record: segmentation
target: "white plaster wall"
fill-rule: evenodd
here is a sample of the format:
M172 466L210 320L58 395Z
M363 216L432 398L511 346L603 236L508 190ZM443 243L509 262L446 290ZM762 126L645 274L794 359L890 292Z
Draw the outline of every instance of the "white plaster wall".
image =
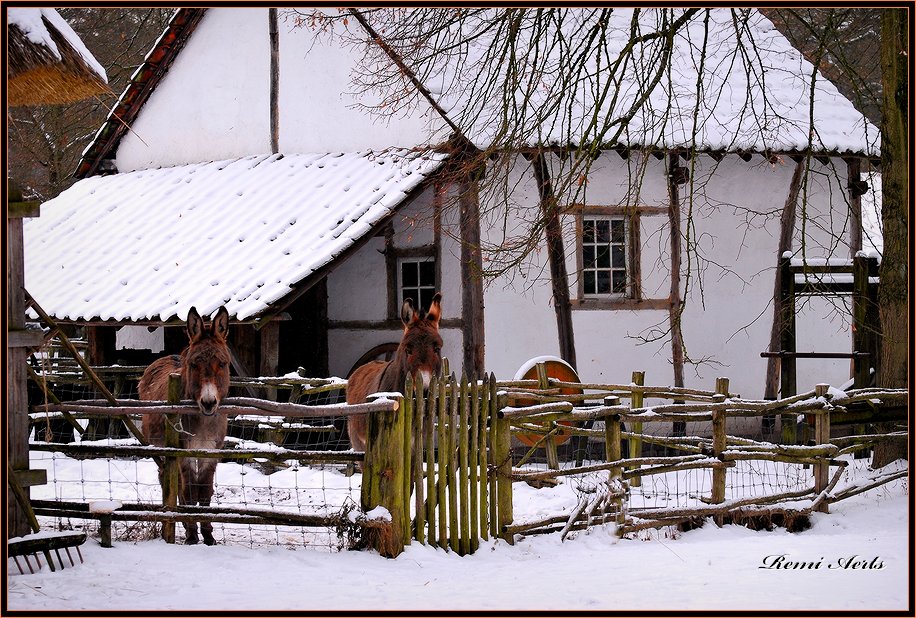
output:
M119 171L124 171L240 157L270 152L269 99L270 54L267 8L210 8L204 17L120 144L116 160ZM359 108L357 103L374 104L371 94L358 98L350 76L360 51L341 44L342 39L328 32L320 33L307 25L297 26L289 13L281 9L279 23L280 69L280 151L286 153L351 151L413 146L438 142L448 137L441 122L425 102L392 118L378 118Z
M683 330L688 356L703 363L685 367L685 385L712 390L716 376L730 377L732 390L750 398L763 396L766 361L759 354L767 348L772 317L771 299L774 283L780 212L787 194L794 163L773 166L758 157L749 162L730 156L717 164L709 157L697 158L695 197L692 204L682 186L682 232L690 213L695 225L688 231L701 259L683 256L683 268L691 271L681 284L687 285ZM629 382L632 370L644 370L649 384L673 383L667 310L573 310L573 319L579 374L584 381ZM558 353L555 316L551 302L546 250L528 258L521 273L517 271L490 282L486 288L486 366L500 376L510 375L531 356ZM827 198L837 199L843 192L829 168L817 168L807 189L808 216L818 219L806 225L806 250L808 257L824 257L831 249L838 258L849 255L846 247L832 248L827 229L842 230L846 224L843 202L830 211L825 207ZM827 301L814 300L799 315L799 350L846 351L850 345L848 318ZM670 289L667 217L643 217L642 242L642 266L646 296L665 298ZM586 196L575 201L610 206L625 199L633 164L612 153L599 159L588 176ZM525 220L537 205L537 195L524 162L516 166L509 206L514 215L506 226L496 216L489 218L486 233L491 241L499 240L504 226L516 234L525 233ZM849 377L849 361L799 361L799 389L824 381L839 385ZM649 159L641 187L631 197L650 207L668 204L664 163ZM564 234L572 294L577 293L573 217L564 217Z
M328 316L330 321L383 321L388 319L388 298L386 261L383 253L385 242L383 237L375 237L328 276ZM329 369L332 374L344 377L359 357L376 345L400 341L403 331L399 322L394 326L370 330L333 328L329 332ZM434 244L434 222L433 191L431 187L393 216L392 223L394 234L391 242L397 248L409 248ZM444 231L441 258L442 280L442 319L461 318L461 283L454 241L446 237L449 232ZM442 328L443 355L449 359L452 368L459 372L463 354L461 329Z
M154 353L162 352L164 348L164 330L161 326L151 331L145 326L123 326L116 331L116 349L149 349Z
M270 151L269 132L269 52L267 9L215 9L209 9L164 78L153 92L118 149L116 162L120 172L231 158Z

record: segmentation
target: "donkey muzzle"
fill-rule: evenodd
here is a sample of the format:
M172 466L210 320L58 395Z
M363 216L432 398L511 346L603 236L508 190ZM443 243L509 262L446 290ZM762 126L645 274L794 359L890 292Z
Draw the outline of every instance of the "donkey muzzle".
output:
M201 411L204 416L210 416L214 415L219 407L220 401L218 395L218 391L215 385L208 383L203 386L200 396L197 402Z

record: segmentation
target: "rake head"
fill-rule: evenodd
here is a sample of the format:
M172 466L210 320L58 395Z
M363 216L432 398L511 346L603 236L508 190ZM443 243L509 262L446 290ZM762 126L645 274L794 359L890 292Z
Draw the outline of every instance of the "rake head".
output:
M18 557L22 557L30 573L36 572L32 565L30 558L34 559L39 571L42 567L40 555L43 555L52 572L57 570L54 563L53 555L57 555L57 560L61 569L66 567L60 550L64 550L69 560L70 566L76 566L69 548L74 548L81 564L83 560L79 547L86 541L87 535L83 532L41 532L8 540L8 556L13 558L21 574L26 574Z

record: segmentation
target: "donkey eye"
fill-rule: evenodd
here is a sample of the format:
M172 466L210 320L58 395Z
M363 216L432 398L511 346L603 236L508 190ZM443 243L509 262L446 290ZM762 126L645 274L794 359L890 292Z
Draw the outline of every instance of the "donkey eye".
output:
M438 354L441 352L441 347L439 346L434 346L434 351L437 355Z
M413 346L409 345L406 348L406 352L408 355L413 353Z

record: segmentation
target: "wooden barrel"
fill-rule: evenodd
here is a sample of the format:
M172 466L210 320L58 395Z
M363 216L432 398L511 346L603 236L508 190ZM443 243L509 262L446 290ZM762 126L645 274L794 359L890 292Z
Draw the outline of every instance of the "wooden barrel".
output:
M538 379L537 370L537 365L541 363L545 364L548 377L557 379L564 382L581 382L575 370L562 359L555 357L540 357L526 361L515 375L516 380ZM529 433L519 433L514 435L524 444L530 447L534 446L543 436L543 434ZM564 444L571 437L569 433L560 430L549 438L557 445ZM560 389L560 394L580 394L584 391L580 388L565 387ZM532 400L525 400L519 399L514 402L514 406L521 407L537 404ZM575 422L569 421L559 421L562 425L573 426ZM542 448L546 441L541 443Z

